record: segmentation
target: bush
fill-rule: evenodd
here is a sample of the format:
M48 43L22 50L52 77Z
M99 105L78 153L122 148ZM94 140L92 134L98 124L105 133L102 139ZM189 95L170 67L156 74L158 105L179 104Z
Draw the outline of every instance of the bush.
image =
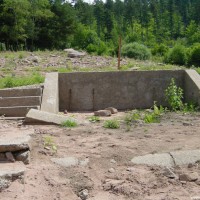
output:
M187 53L187 51L185 47L181 45L177 45L171 49L165 58L165 62L173 64L182 65L186 65L187 63L188 58Z
M109 120L105 121L105 122L103 126L104 128L113 129L119 129L120 128L120 124L119 123L117 120Z
M133 58L141 60L146 60L150 58L151 57L151 53L149 49L145 46L141 44L134 42L135 43L130 43L123 46L121 52L123 56L126 56L130 58Z
M76 121L72 120L67 120L61 123L62 128L63 127L67 127L70 128L77 127L77 125Z
M152 50L152 54L155 55L163 56L167 53L169 49L166 45L162 44L158 44L160 45L155 45L153 49Z
M191 51L189 59L189 64L192 65L197 66L195 67L200 67L200 44L198 44L194 46Z

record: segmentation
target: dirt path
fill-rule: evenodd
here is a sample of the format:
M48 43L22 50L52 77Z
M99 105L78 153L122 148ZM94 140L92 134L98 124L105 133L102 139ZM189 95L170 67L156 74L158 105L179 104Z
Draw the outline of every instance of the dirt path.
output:
M34 128L36 133L32 136L33 140L31 156L31 163L27 165L27 169L24 180L15 180L9 188L1 192L1 200L20 200L24 199L31 200L42 200L46 199L53 200L76 200L80 199L99 200L123 200L127 199L142 200L186 200L195 198L200 199L200 167L198 163L194 165L177 167L173 171L177 177L181 174L196 174L195 180L182 181L177 178L170 178L165 175L165 168L135 165L130 162L133 157L158 152L158 153L181 150L185 150L200 149L200 114L174 114L169 113L164 116L160 123L150 124L138 124L134 126L128 131L123 121L124 113L118 113L112 117L122 120L120 129L114 130L103 128L103 120L99 123L90 123L74 128L64 128L53 126L27 126L27 128ZM63 158L65 157L73 157L82 160L89 160L89 164L67 167L61 166L52 162L51 158ZM44 138L50 138L57 147L57 153L53 153L51 148L44 149ZM8 127L17 127L17 122L5 122L1 121L0 124L1 129L6 129ZM87 120L91 114L79 114L75 113L74 116Z

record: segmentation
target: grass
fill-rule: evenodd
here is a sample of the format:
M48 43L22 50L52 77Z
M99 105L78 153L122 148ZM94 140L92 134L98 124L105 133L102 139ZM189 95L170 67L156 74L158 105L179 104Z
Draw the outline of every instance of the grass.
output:
M78 126L76 122L72 120L67 120L61 123L62 128L63 127L67 127L70 128L77 127Z
M91 116L90 118L89 116L89 121L93 123L100 122L100 117L98 116Z
M52 137L50 136L46 136L43 138L44 142L44 147L47 148L51 149L53 152L54 153L58 152L57 151L57 146L54 142Z
M106 120L104 123L103 127L105 128L112 129L119 129L120 127L120 125L118 121L116 120Z
M0 87L1 89L5 88L9 88L23 86L30 85L39 84L44 82L44 76L43 76L38 73L34 73L34 74L26 76L20 77L16 77L8 76L0 79Z

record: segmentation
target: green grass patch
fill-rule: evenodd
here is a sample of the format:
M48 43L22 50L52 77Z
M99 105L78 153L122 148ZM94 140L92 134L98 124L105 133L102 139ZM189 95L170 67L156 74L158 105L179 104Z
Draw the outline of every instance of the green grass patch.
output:
M62 128L63 127L67 127L70 128L77 127L78 126L76 122L72 120L67 120L61 123Z
M118 121L116 120L106 120L104 123L103 127L105 128L112 129L119 129L120 127L120 125Z
M22 86L38 84L43 83L45 78L41 74L37 73L27 76L19 77L16 77L8 76L0 79L0 87L1 89L5 88L9 88Z
M100 122L100 117L98 116L91 116L90 118L89 116L89 121L93 123Z

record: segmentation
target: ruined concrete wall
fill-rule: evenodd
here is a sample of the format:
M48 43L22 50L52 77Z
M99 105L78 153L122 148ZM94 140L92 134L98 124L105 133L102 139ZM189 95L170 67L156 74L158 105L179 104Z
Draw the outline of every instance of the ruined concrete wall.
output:
M89 72L67 73L63 73L59 74L59 107L61 112L66 109L70 111L90 111L94 110L103 109L110 106L115 107L120 110L139 108L150 108L155 100L159 104L166 105L164 94L165 90L169 84L172 77L176 79L176 83L183 88L184 86L184 80L185 72L184 70L174 71L168 71L141 71L119 72Z
M198 73L194 70L187 70L185 71L184 88L184 94L185 102L189 102L198 103L199 106L200 104L200 77Z

